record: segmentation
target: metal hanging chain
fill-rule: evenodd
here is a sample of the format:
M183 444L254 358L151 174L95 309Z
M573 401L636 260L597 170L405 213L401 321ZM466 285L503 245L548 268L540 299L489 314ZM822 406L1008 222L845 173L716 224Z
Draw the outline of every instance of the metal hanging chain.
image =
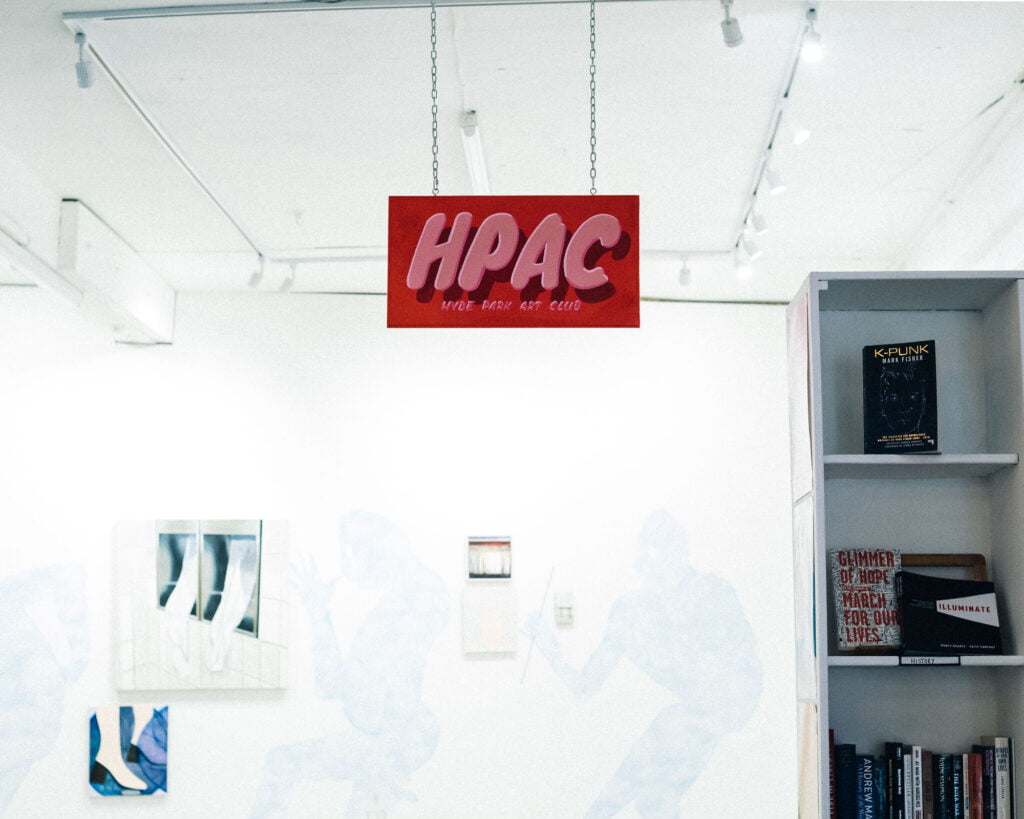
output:
M590 138L590 179L591 183L590 194L594 196L597 192L596 182L597 172L597 158L596 147L597 143L596 128L596 0L590 0Z
M432 193L436 197L439 192L438 136L437 73L437 49L436 0L431 0L431 33L430 37L431 49L430 53L431 61L431 97L432 103L431 107L432 123L432 176L433 180Z

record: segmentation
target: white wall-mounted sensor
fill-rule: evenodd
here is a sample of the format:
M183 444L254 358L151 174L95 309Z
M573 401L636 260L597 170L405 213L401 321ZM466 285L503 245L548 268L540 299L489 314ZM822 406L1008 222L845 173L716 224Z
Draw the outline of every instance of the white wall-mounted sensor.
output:
M564 627L573 625L574 621L574 604L572 592L556 592L553 597L555 622L557 626Z

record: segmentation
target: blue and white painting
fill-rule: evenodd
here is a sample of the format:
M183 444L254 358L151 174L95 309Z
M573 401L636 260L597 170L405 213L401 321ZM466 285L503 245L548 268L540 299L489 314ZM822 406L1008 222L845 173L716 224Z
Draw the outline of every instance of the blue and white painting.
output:
M105 796L162 795L167 792L167 707L110 705L96 708L90 718L90 769L89 779L94 795Z
M688 537L684 528L668 512L660 511L648 517L639 536L634 561L640 584L613 602L603 638L580 669L564 660L555 634L538 613L529 620L525 629L558 676L581 697L599 690L623 659L629 661L672 695L673 701L661 709L624 755L619 766L589 807L586 819L601 819L618 815L632 805L638 815L647 819L674 819L680 816L680 800L701 774L721 737L744 726L752 715L762 692L762 672L753 633L732 585L720 576L695 570L689 560Z
M404 532L385 518L357 511L342 518L340 529L340 576L325 577L310 554L295 564L297 592L306 609L312 636L315 683L319 698L340 703L344 718L336 718L319 737L273 748L267 755L253 816L283 815L295 790L315 781L351 782L352 790L346 808L334 814L360 817L388 815L401 804L416 801L410 777L434 755L440 734L439 720L423 700L423 676L429 653L448 620L449 591L439 576L419 560ZM370 595L375 602L356 628L345 654L342 650L330 615L333 598L346 594L346 587Z

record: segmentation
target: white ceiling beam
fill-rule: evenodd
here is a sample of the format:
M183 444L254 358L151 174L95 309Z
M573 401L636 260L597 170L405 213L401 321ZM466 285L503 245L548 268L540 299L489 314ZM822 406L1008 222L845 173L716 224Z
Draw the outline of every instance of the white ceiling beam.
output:
M10 263L11 271L0 268L0 281L7 283L39 282L57 275L53 267L56 260L59 217L59 197L41 181L34 171L7 149L0 144L0 177L3 181L0 191L0 241L0 255ZM58 286L67 292L59 282Z
M0 269L6 264L11 270L0 270L0 279L6 283L31 284L46 288L76 307L81 304L84 294L82 290L55 269L59 215L58 198L50 189L43 185L31 170L0 144L0 177L5 181L0 192Z
M175 292L151 266L140 257L133 248L83 204L76 200L63 200L61 210L58 273L82 294L80 309L88 318L111 329L116 340L123 343L146 344L172 343L174 330Z
M84 296L83 291L34 253L11 236L5 230L0 230L0 257L7 261L15 270L32 282L50 290L77 307L81 304Z
M0 194L0 269L6 263L12 270L0 272L0 279L16 284L34 284L55 294L76 308L82 318L114 331L114 340L136 343L168 343L173 333L174 291L119 236L76 200L63 201L26 166L0 145L0 176L5 182Z

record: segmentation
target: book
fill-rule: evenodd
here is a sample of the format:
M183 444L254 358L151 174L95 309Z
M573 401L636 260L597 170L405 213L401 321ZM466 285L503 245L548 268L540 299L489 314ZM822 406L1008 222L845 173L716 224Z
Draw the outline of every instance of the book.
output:
M999 654L1002 650L994 584L990 582L939 577L902 570L896 573L896 589L902 627L902 650L904 654L945 655L978 654Z
M855 744L836 742L835 747L836 793L836 810L838 819L857 819L857 753Z
M938 452L938 445L935 340L870 345L863 348L864 449L867 454L898 454Z
M904 819L914 819L915 811L915 787L913 746L904 749L903 765L904 771Z
M913 819L913 791L914 783L913 760L913 746L908 746L903 748L903 815L904 819Z
M981 736L981 742L982 746L992 746L994 750L994 793L995 815L996 819L1013 819L1013 779L1012 738L1001 736Z
M886 779L886 759L882 756L875 757L874 776L874 807L876 819L883 819L887 816Z
M893 741L885 741L884 746L885 776L885 809L884 816L888 819L905 819L904 806L904 743Z
M964 781L963 754L951 754L950 809L950 819L964 819Z
M896 573L901 569L899 550L884 548L852 548L829 551L831 587L836 627L837 649L842 650L867 649L896 651L901 645L900 617L895 586Z
M933 769L934 811L935 819L953 819L951 804L952 784L951 753L933 753L932 765Z
M982 797L982 814L985 819L995 819L995 750L993 746L979 743L972 746L972 751L979 754L981 759Z
M980 753L973 751L965 755L967 760L967 808L966 815L967 819L985 819L984 806L984 795L982 769L982 757Z
M910 819L924 819L924 798L923 761L924 749L919 745L912 745L911 750L911 808Z
M829 774L829 819L837 819L836 790L836 779L835 740L834 729L830 728L828 732Z
M922 749L921 754L922 804L922 815L923 819L934 819L934 810L935 794L933 772L933 753L927 749Z
M869 754L856 754L856 763L857 792L856 803L856 819L879 819L877 811L876 782L876 758Z

